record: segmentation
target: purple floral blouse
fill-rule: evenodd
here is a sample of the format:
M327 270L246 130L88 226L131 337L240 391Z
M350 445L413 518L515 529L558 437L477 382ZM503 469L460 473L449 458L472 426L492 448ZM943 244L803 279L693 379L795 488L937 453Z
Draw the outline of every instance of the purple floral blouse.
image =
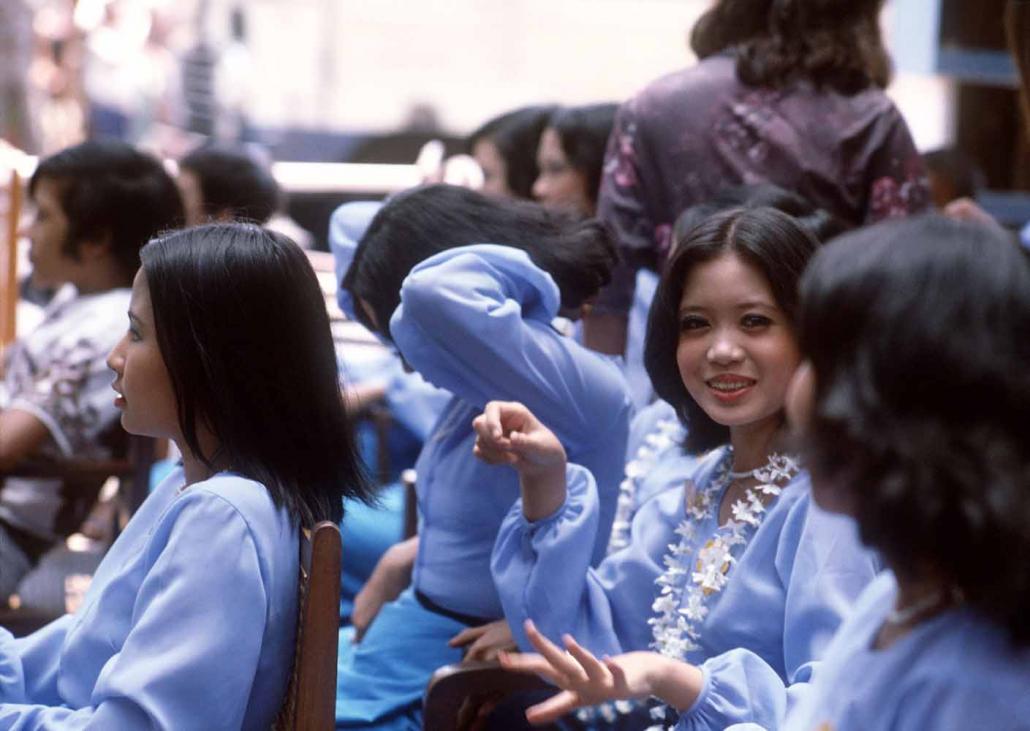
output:
M612 284L602 294L599 306L605 311L627 313L632 297L635 271L643 265L658 271L668 251L673 223L684 209L706 200L726 186L770 182L797 193L854 226L921 211L930 204L924 166L902 116L882 90L873 87L849 96L802 81L780 89L748 87L737 80L733 55L712 56L693 66L658 79L621 107L609 142L599 198L599 216L613 227L619 241L622 262Z

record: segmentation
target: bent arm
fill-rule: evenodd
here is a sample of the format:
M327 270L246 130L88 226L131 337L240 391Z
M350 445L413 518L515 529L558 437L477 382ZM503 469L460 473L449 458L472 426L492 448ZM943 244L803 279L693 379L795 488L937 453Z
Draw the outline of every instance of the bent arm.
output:
M701 665L705 681L701 694L692 708L681 716L677 731L723 728L739 723L755 723L770 731L780 728L788 712L810 689L810 684L831 639L861 592L873 579L877 570L876 559L860 543L853 523L848 519L826 513L814 506L809 495L792 508L781 533L775 559L777 572L785 591L782 648L786 677L782 676L754 651L738 648L710 658Z
M521 649L532 652L533 647L524 630L525 619L532 619L542 633L553 642L558 642L563 634L572 634L582 646L594 653L614 655L631 650L646 649L651 637L646 621L655 593L654 581L659 569L638 543L607 558L597 569L590 568L591 554L598 527L599 503L593 477L585 468L570 463L567 469L567 496L560 508L547 518L532 522L526 520L520 500L515 504L502 524L492 555L491 568L506 618ZM640 518L654 525L657 517L648 512Z
M489 400L521 401L570 448L586 441L595 442L597 430L620 422L615 415L629 413L625 384L617 367L558 334L550 325L559 308L560 294L550 275L534 265L525 252L509 247L483 244L447 250L419 264L405 280L401 294L401 305L391 319L390 332L407 361L429 381L481 409Z
M29 412L15 408L11 408L0 412L0 473L8 471L19 462L33 455L49 436L49 429L38 417Z
M111 657L100 674L86 706L74 709L52 703L25 703L0 705L0 728L33 729L100 729L116 731L144 728L173 728L238 729L242 727L262 645L268 602L257 549L245 520L228 504L217 498L202 505L195 503L180 510L163 546L160 526L146 551L157 551L139 588L133 613L134 620L118 652Z

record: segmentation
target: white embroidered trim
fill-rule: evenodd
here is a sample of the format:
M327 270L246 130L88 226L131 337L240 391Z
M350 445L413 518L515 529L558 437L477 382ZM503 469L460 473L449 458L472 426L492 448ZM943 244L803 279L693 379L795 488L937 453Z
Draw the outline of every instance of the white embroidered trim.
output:
M728 451L705 488L689 496L685 508L685 516L675 531L680 541L669 545L669 551L663 558L666 569L655 581L660 591L651 608L657 615L648 620L652 627L652 649L667 657L683 660L689 652L699 649L700 628L709 611L708 602L725 587L731 569L739 554L738 547L745 546L768 512L760 495L778 496L783 489L775 483L788 482L799 470L797 458L773 453L766 465L755 473L758 484L746 490L744 497L731 505L732 517L698 548L697 526L709 518L717 506L718 498L731 482L732 449ZM662 705L651 709L652 718L662 723L668 709ZM647 731L662 731L665 725L651 726ZM696 553L697 558L693 565L688 564Z

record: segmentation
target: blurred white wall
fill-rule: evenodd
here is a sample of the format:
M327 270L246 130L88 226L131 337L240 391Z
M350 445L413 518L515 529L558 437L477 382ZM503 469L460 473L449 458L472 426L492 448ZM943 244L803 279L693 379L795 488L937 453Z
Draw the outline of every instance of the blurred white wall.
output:
M433 106L444 130L464 134L495 113L523 104L546 101L572 103L624 99L653 78L694 61L686 40L689 29L708 5L708 0L249 0L245 3L255 84L250 113L258 124L341 130L392 130L404 124L413 105ZM936 30L936 0L891 0L882 20L893 53L902 52L891 93L911 125L921 149L950 141L951 84L931 74L913 51L926 50ZM214 22L239 0L212 0Z

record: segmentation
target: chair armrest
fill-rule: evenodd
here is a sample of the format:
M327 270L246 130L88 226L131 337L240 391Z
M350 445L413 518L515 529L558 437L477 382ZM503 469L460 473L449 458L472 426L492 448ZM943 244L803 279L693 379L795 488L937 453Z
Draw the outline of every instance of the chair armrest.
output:
M439 668L433 675L428 685L424 701L424 729L453 729L460 731L474 728L476 722L486 720L481 718L483 708L488 705L491 709L499 701L512 694L551 689L557 691L553 686L537 676L505 670L496 661L453 664Z

